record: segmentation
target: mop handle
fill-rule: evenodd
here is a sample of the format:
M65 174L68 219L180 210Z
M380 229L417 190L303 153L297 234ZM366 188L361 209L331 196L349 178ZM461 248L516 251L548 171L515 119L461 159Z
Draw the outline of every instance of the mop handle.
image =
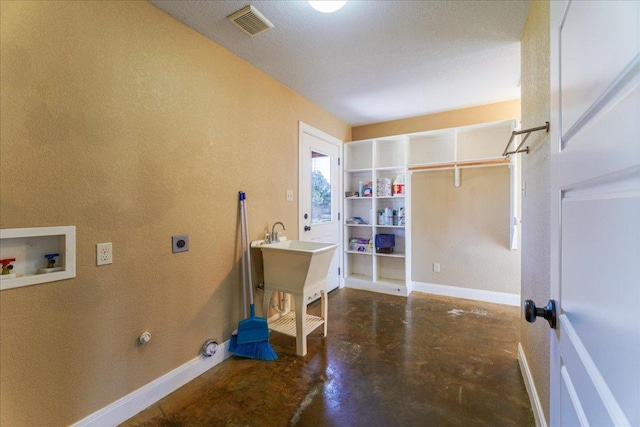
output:
M239 193L240 215L241 231L240 229L241 239L241 248L242 252L241 261L241 275L243 303L243 319L248 318L247 305L246 277L245 246L245 234L244 211L245 208L244 203L244 192L240 191Z
M248 244L249 239L248 224L246 202L246 197L244 193L241 194L243 198L242 202L244 206L243 213L243 217L245 225L245 240L247 243L247 248L246 252L247 260L247 268L248 272L247 276L248 278L249 292L249 296L250 306L254 305L253 287L252 282L251 265L250 248Z

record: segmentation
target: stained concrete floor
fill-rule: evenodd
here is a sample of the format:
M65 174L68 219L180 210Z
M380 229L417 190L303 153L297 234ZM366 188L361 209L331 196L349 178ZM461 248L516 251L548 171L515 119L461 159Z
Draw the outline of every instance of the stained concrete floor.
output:
M159 426L248 426L262 427L293 426L535 426L533 414L517 361L517 344L519 340L519 308L501 305L414 293L408 298L343 288L329 295L329 337L320 338L320 328L308 337L308 354L304 357L295 357L295 339L273 332L269 341L280 359L270 362L231 357L121 425L126 427ZM318 302L309 306L310 314L319 314Z

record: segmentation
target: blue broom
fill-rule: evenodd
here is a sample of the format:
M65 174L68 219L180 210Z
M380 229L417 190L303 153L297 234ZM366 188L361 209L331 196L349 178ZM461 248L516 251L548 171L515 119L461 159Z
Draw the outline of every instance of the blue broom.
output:
M239 322L237 333L232 334L230 342L229 350L232 354L253 359L266 360L276 360L277 356L269 343L269 330L267 320L263 318L256 317L255 312L251 271L251 265L250 250L248 240L248 225L245 201L246 197L245 193L241 191L239 196L241 215L241 237L243 256L242 260L243 290L243 296L245 296L246 283L248 283L248 289L250 304L250 316Z

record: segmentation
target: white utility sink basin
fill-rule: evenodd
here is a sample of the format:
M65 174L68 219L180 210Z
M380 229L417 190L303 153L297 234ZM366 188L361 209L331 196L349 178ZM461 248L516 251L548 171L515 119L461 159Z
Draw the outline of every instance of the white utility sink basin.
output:
M308 241L287 240L276 243L260 245L263 257L265 287L270 287L285 292L301 292L304 288L315 287L320 284L326 285L326 278L337 244Z
M329 250L333 248L337 247L337 244L317 242L313 241L285 240L279 242L270 244L264 243L261 247L262 249L271 250L287 250L292 251L313 252L317 252Z
M263 313L268 313L269 305L273 291L279 291L293 295L295 302L295 313L290 313L269 324L270 329L292 336L297 338L296 353L301 356L306 355L306 335L324 323L324 335L327 335L327 325L326 280L329 269L337 244L310 241L284 240L277 243L267 244L263 242L254 242L253 247L258 246L262 252L264 271L264 288ZM322 317L306 315L306 305L317 297L321 298Z

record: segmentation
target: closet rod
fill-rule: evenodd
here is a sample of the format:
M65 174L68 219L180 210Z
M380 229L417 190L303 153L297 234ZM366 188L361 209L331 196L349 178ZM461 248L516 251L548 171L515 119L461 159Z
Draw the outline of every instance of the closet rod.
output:
M526 149L521 149L525 142L532 132L543 130L545 130L548 134L549 130L549 122L545 122L545 125L533 128L517 131L513 131L511 136L503 152L502 156L508 156L512 154L516 154L522 152L529 153L529 147L524 148ZM507 151L513 140L517 135L525 134L526 132L526 136L522 140L518 146L514 151L507 152Z
M411 171L423 171L443 169L447 169L457 167L461 168L468 167L486 166L508 164L510 163L509 159L496 159L494 160L475 161L461 162L455 162L440 164L420 166L409 167L408 170Z

